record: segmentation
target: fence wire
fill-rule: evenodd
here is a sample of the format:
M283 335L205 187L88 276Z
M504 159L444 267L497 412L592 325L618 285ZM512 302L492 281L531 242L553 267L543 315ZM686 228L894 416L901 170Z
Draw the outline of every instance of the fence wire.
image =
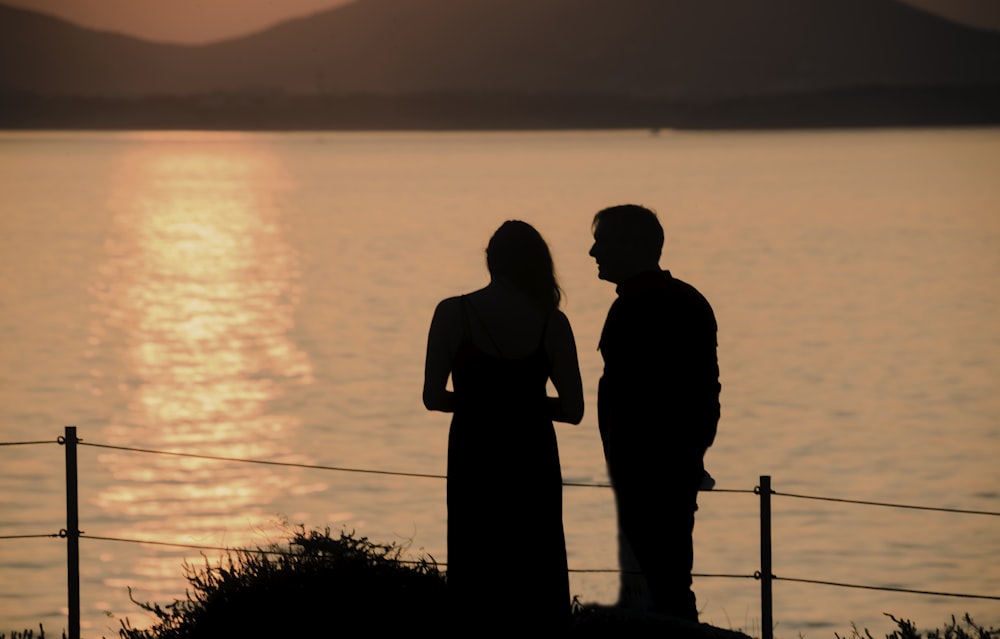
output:
M81 533L80 538L104 541L150 545L194 550L259 554L282 556L297 556L295 552L274 549L216 546L132 539L87 534ZM567 572L582 574L642 574L638 572L632 573L618 569L576 569L570 568ZM760 577L750 574L691 573L693 577L706 578L733 578L754 579ZM401 564L421 564L424 562L418 561L396 560ZM447 562L439 562L434 559L431 563L439 567L447 567Z
M77 438L76 444L96 448L197 459L332 471L416 478L447 479L446 475L358 468L251 459L120 446L87 442ZM903 509L1000 517L1000 512L914 505L797 494L771 490L771 495L790 498ZM846 588L972 599L995 600L1000 601L1000 596L944 592L884 586L878 586L810 579L772 576L772 580ZM78 538L123 543L129 543L205 551L252 553L290 556L296 553L271 549L238 548L132 539L85 534L81 532ZM692 577L707 578L761 579L761 573L751 574L693 573ZM67 536L65 530L58 533L18 535L1 535L0 540L14 540L44 538L63 538ZM65 443L63 436L52 440L0 442L0 446L20 446ZM587 574L627 574L622 569L569 569L570 573ZM760 494L760 486L753 489L711 489L706 492L748 494ZM565 487L612 488L609 483L563 482ZM447 567L447 563L434 562L436 566ZM400 561L400 563L423 563L418 561Z
M0 446L18 446L29 445L50 444L54 444L59 443L58 440L40 440L38 441L29 441L7 442L0 442Z
M1000 517L1000 512L996 512L950 508L900 504L881 502L857 500L786 493L772 490L771 495L801 499L814 500L883 507L952 513L994 516Z
M1000 596L953 593L937 591L920 590L896 587L863 585L829 581L782 577L774 576L774 581L784 581L801 583L833 586L837 587L859 589L894 592L926 595L989 600L996 600L1000 601Z
M378 470L307 464L300 463L250 459L169 451L164 451L94 443L79 441L79 445L83 446L124 451L217 461L222 461L310 469L358 473L420 478L447 479L446 475Z

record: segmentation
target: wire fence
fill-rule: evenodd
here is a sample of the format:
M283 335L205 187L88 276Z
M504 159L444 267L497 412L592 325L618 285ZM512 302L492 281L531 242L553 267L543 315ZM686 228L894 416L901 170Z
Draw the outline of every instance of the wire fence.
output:
M447 475L287 462L161 450L89 442L76 438L75 427L67 427L65 435L49 440L0 442L0 447L35 446L58 444L67 448L67 528L55 533L0 535L0 541L8 541L43 538L66 538L69 544L69 572L73 571L74 553L77 565L80 559L74 545L79 539L206 551L229 552L233 551L279 555L292 553L274 548L262 549L238 548L148 540L89 534L79 531L75 518L76 500L76 447L81 446L134 453L237 463L306 469L331 472L353 473L424 479L446 480ZM911 594L1000 601L1000 595L973 594L842 582L827 580L776 576L770 572L770 497L841 503L862 506L937 512L962 515L1000 517L1000 512L919 505L790 493L772 490L770 486L770 476L761 476L761 484L751 489L733 489L711 488L710 493L756 494L761 501L761 569L752 574L692 573L699 578L753 579L762 581L763 639L772 637L770 582L776 581ZM75 635L73 631L73 580L70 576L70 638L79 637L79 594L77 590ZM563 481L564 487L610 489L611 484ZM571 568L570 573L622 573L619 568ZM438 566L447 567L446 563L436 562Z

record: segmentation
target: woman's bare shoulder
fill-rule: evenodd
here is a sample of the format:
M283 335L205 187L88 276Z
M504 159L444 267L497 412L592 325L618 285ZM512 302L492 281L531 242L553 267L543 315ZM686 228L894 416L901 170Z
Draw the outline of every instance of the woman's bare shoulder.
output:
M549 325L561 330L572 329L567 315L562 310L556 309L549 314Z
M436 305L436 310L442 310L447 311L457 309L461 303L464 296L461 295L457 296L449 297L442 300Z
M436 306L433 315L432 324L438 326L452 326L460 322L461 314L462 295L442 299Z
M568 346L574 343L574 338L572 328L569 320L565 313L557 309L550 313L547 324L546 337L546 341L550 347Z

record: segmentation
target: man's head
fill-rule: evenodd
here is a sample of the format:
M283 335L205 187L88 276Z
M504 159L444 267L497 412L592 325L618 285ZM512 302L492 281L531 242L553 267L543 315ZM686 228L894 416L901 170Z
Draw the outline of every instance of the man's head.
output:
M595 215L592 225L594 243L589 253L597 262L599 268L598 277L618 285L643 271L658 270L664 237L663 230L656 215L652 210L638 205L626 204L603 209Z

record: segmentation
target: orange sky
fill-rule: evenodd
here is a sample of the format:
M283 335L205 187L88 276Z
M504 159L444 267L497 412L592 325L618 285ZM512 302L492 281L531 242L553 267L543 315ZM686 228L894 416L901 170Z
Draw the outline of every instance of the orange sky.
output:
M288 18L299 17L347 3L353 0L0 0L1 3L48 13L86 27L123 33L154 41L188 43L203 43L251 33Z
M18 6L49 13L87 27L123 33L155 41L193 43L203 43L248 34L290 17L298 17L356 0L0 0L4 4ZM1000 30L1000 0L904 0L910 4L932 10L960 21Z

